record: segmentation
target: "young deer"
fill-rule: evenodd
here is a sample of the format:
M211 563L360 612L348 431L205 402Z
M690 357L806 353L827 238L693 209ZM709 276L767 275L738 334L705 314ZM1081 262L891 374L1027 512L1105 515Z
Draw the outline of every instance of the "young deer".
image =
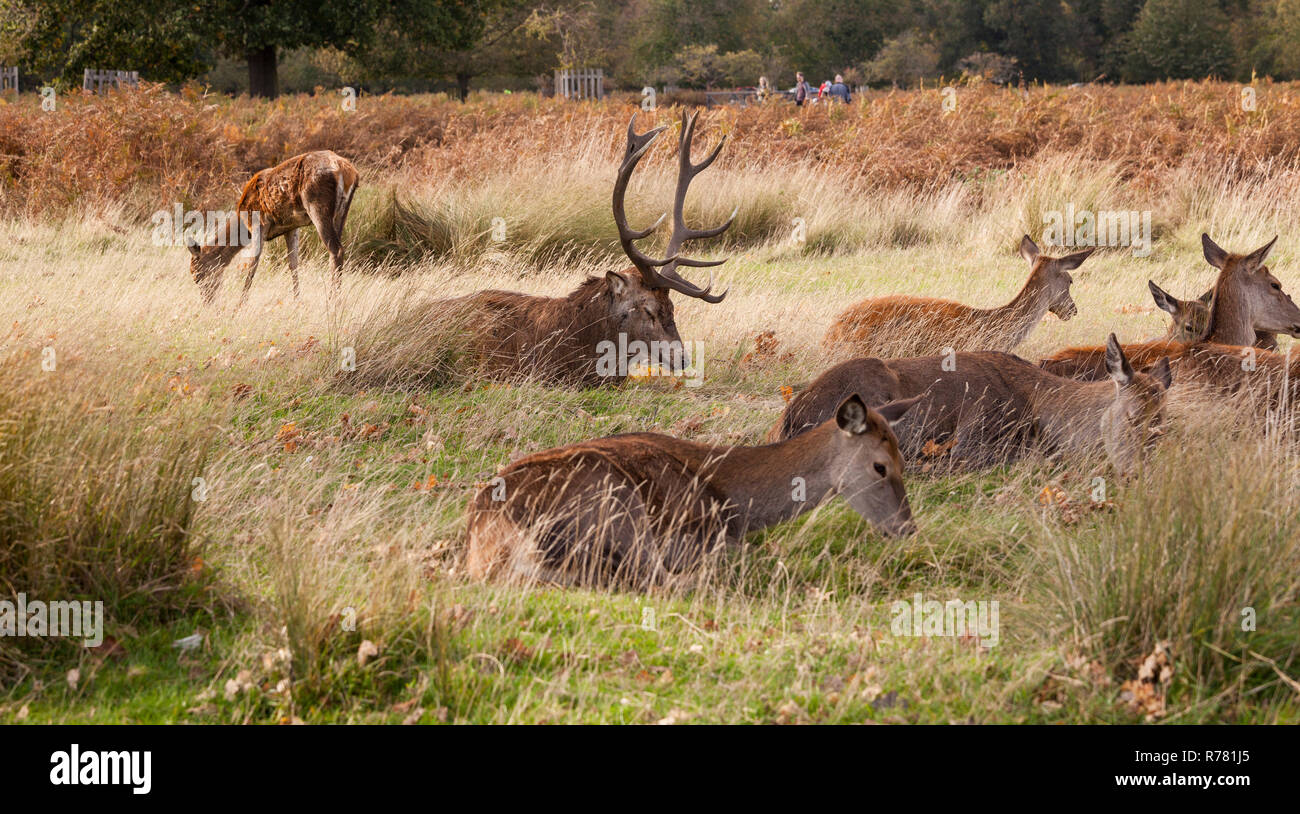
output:
M487 374L502 377L530 375L588 386L622 382L626 373L601 370L601 346L641 344L651 352L644 362L680 369L685 359L669 293L673 291L710 303L720 303L727 293L712 294L712 283L701 289L678 274L677 268L718 266L725 260L701 261L679 255L684 242L715 237L728 230L736 213L720 226L707 229L690 229L684 221L684 202L691 181L717 158L725 141L725 136L702 162L692 163L690 155L698 112L684 119L679 142L679 169L674 202L673 227L663 261L643 255L634 242L653 234L664 218L642 231L628 227L624 199L632 172L666 126L640 134L634 133L635 113L628 127L626 152L613 189L613 214L622 247L633 267L589 278L568 296L556 298L495 290L481 291L465 297L434 302L430 307L443 317L463 322L476 364Z
M1215 289L1211 288L1194 300L1181 300L1165 291L1149 280L1148 285L1157 306L1171 315L1171 324L1163 340L1183 343L1194 342L1204 335L1209 323L1210 307ZM1257 337L1255 347L1271 350L1275 350L1278 346L1276 335L1270 332L1256 330Z
M1267 341L1269 334L1282 333L1300 337L1300 311L1264 263L1277 238L1248 255L1230 254L1218 247L1207 235L1202 234L1203 250L1207 261L1220 270L1210 308L1210 317L1200 338L1188 343L1160 340L1128 345L1124 350L1139 369L1169 356L1178 369L1184 357L1204 345L1231 346L1240 361L1256 342ZM1095 346L1067 348L1041 360L1039 365L1054 374L1095 382L1103 377L1104 349ZM1184 374L1179 370L1179 382L1196 382L1193 376ZM1209 369L1199 365L1188 367L1189 372ZM1200 382L1220 386L1222 380ZM1211 355L1221 355L1221 351L1214 349Z
M1168 362L1154 366L1148 375L1134 372L1112 333L1107 340L1106 367L1112 382L1084 383L1055 376L1014 355L987 351L902 359L854 359L827 370L791 401L769 438L794 438L822 420L845 393L858 392L869 402L921 397L920 403L895 427L905 459L914 463L937 448L950 450L949 463L957 467L986 467L1017 460L1030 451L1089 453L1103 449L1120 472L1132 469L1145 445L1159 432L1165 392L1171 383Z
M749 532L769 527L810 510L834 495L842 495L852 508L887 536L908 535L915 529L902 478L903 462L891 427L915 401L898 401L871 410L861 398L851 393L837 405L828 421L789 441L758 447L718 447L651 433L619 435L575 444L530 455L508 466L471 501L468 511L468 570L473 576L586 584L615 582L648 585L697 568L703 556L722 544L738 544Z
M201 246L187 239L187 246L192 256L190 270L206 302L211 303L220 287L224 271L236 255L242 253L246 273L240 304L246 300L258 264L267 241L280 237L285 239L294 295L299 296L298 262L298 229L312 224L330 255L334 288L341 286L344 257L341 240L348 212L359 178L358 172L349 161L330 151L317 151L296 156L274 167L257 172L244 186L237 205L237 222L227 223L227 234L211 244ZM237 233L242 229L248 238L248 245L243 247Z
M1066 321L1078 312L1069 290L1074 278L1068 272L1079 267L1092 253L1092 249L1057 258L1044 256L1031 238L1024 235L1018 251L1031 266L1030 276L1020 292L1011 302L996 308L982 309L942 299L898 295L869 299L854 304L840 314L829 329L823 341L826 348L845 351L858 356L919 356L938 353L949 347L959 350L1010 350L1019 345L1049 310Z

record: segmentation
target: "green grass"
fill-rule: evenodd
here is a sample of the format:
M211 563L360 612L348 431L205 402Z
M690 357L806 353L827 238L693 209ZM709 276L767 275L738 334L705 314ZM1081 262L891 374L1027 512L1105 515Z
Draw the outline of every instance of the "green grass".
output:
M398 281L378 275L350 277L342 298L329 300L319 259L304 267L304 299L296 304L274 258L262 268L249 305L233 314L230 280L217 309L202 310L179 252L115 238L100 246L80 223L54 228L10 223L0 268L0 333L5 381L41 380L46 405L62 400L75 423L53 425L50 445L106 420L80 404L102 398L113 406L109 433L133 433L147 455L176 455L158 429L172 423L208 440L209 452L182 472L160 474L164 486L203 476L209 489L185 527L204 559L200 580L210 587L161 613L109 618L116 654L66 647L17 655L0 688L0 721L55 722L813 722L1135 722L1143 718L1120 700L1121 687L1159 640L1174 640L1175 673L1163 721L1297 722L1300 697L1265 659L1293 679L1300 671L1298 598L1300 518L1293 442L1258 442L1251 423L1218 411L1179 411L1176 431L1137 478L1120 482L1099 463L1032 462L974 475L909 478L908 490L922 533L904 540L883 540L840 501L752 537L684 590L646 594L482 585L462 575L463 509L476 483L527 452L617 432L652 430L719 444L759 443L782 409L781 388L809 381L825 364L819 336L837 311L857 296L905 291L994 305L1016 293L1027 269L1008 247L921 245L818 257L774 245L748 249L723 268L734 293L721 305L677 301L683 334L706 348L705 384L687 389L656 381L585 391L454 378L439 386L404 389L341 387L334 375L338 350L398 300L433 290L445 296L486 287L562 292L598 264L518 275L492 270L452 276L447 266L423 264ZM1145 279L1182 281L1184 294L1208 280L1192 240L1179 237L1148 262L1103 254L1074 288L1081 315L1067 324L1048 318L1019 351L1029 358L1067 343L1095 343L1111 329L1130 340L1163 331L1159 315L1121 311L1145 303ZM1000 644L987 650L965 640L892 636L890 604L919 592L927 599L997 600L1002 608ZM1082 510L1076 519L1037 500L1046 484L1057 483ZM1092 475L1107 477L1113 509L1087 510ZM759 333L771 330L778 340L775 356L747 358ZM60 350L59 371L43 375L34 364L46 343ZM1237 610L1250 603L1260 612L1257 632L1234 630ZM202 628L203 647L183 652L171 643ZM363 641L378 651L360 664ZM70 495L83 482L68 471Z

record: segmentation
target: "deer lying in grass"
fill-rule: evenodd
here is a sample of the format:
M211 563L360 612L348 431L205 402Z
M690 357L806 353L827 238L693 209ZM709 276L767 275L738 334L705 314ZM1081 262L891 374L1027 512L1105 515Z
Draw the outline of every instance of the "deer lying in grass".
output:
M1284 333L1300 338L1300 311L1264 263L1277 238L1248 255L1230 254L1218 247L1208 236L1202 234L1203 251L1208 262L1220 271L1214 290L1209 319L1202 337L1195 342L1184 343L1161 340L1127 345L1125 350L1134 365L1141 369L1165 357L1172 359L1179 383L1207 385L1226 392L1234 392L1253 382L1265 382L1268 377L1248 375L1256 371L1244 368L1241 362L1259 357L1262 351L1251 346L1267 333ZM1102 379L1103 349L1095 347L1075 347L1062 350L1040 361L1040 367L1058 375L1089 381ZM1236 363L1228 366L1211 360L1235 357Z
M1211 288L1195 300L1181 300L1162 289L1152 281L1148 280L1148 286L1157 306L1171 315L1171 324L1163 340L1183 343L1194 342L1204 335L1209 324L1210 308L1215 289ZM1255 347L1271 350L1276 350L1278 346L1276 335L1271 332L1257 330Z
M351 162L330 151L316 151L295 156L276 166L256 172L243 188L237 206L237 221L227 222L225 235L210 236L206 246L187 240L187 246L192 256L190 270L206 302L211 303L220 287L224 271L236 255L242 253L246 273L240 304L246 300L259 262L267 241L280 237L285 239L294 295L299 296L298 262L298 228L312 225L331 256L333 283L336 289L340 286L344 258L341 240L349 208L360 176ZM248 244L239 236L241 230Z
M895 427L905 459L914 464L940 450L949 449L948 463L957 468L981 468L1018 460L1031 450L1088 454L1103 449L1119 472L1129 471L1160 426L1165 392L1171 383L1168 362L1154 366L1148 375L1134 372L1112 333L1107 341L1106 368L1113 382L1083 383L1055 376L1014 355L987 351L897 359L864 358L847 361L827 370L791 401L769 439L796 437L823 420L846 393L857 392L869 403L920 397L921 401Z
M677 268L717 266L725 261L701 261L678 256L685 241L716 237L729 228L736 213L720 226L708 229L689 229L684 220L684 201L691 181L717 158L725 141L725 136L702 162L692 163L690 156L698 113L686 116L679 140L679 170L674 202L673 225L664 260L651 259L637 248L634 242L652 234L664 219L641 231L628 227L624 199L632 172L666 126L636 135L635 115L629 124L625 156L613 187L613 213L622 247L633 267L587 279L567 297L553 298L492 289L431 305L435 312L463 321L476 366L486 374L501 377L528 375L588 386L619 383L626 378L626 364L615 370L603 369L603 348L643 346L642 358L623 361L667 366L677 372L688 362L675 321L670 290L710 303L720 303L727 293L712 294L712 284L702 289L678 275Z
M718 545L739 543L747 533L775 525L805 512L834 495L842 495L852 508L887 536L908 535L915 529L902 478L903 462L891 427L915 401L898 401L873 409L852 393L835 407L828 421L789 441L758 447L718 447L651 433L617 435L532 454L508 466L471 501L468 511L468 570L473 576L586 584L615 582L648 585L692 570Z
M944 352L947 347L959 350L1011 350L1021 343L1049 310L1066 321L1078 312L1069 290L1074 278L1068 272L1079 267L1092 253L1091 249L1059 258L1044 256L1031 238L1024 235L1018 251L1031 266L1030 276L1020 292L1010 303L996 308L982 309L943 299L897 295L864 300L849 307L837 317L824 338L824 345L829 349L846 351L856 356L920 356Z

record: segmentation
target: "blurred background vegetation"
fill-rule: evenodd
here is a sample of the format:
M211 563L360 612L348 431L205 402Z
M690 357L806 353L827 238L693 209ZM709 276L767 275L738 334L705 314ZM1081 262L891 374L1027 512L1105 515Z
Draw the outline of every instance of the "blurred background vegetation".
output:
M613 88L638 89L647 83L698 89L754 86L766 75L778 89L792 87L797 69L815 84L841 72L850 84L907 87L942 76L978 75L997 83L1149 82L1166 79L1213 78L1246 81L1257 75L1289 80L1300 76L1300 0L610 0L205 0L136 0L0 0L0 65L19 65L24 88L48 82L77 87L84 68L138 70L144 79L173 83L197 78L217 91L268 96L347 84L372 92L452 91L464 99L471 90L549 90L555 67L602 68Z

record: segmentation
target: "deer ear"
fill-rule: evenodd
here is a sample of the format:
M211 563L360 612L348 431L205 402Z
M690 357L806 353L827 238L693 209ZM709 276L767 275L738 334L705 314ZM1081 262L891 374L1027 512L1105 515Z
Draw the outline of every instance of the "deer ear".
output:
M1024 235L1019 246L1019 253L1028 263L1033 264L1041 253L1039 248L1033 240L1028 235Z
M1278 238L1277 235L1266 244L1248 255L1246 259L1248 267L1252 270L1258 270L1262 269L1264 263L1271 252Z
M924 394L920 394L909 399L901 399L892 401L876 408L877 412L888 422L892 424L899 420L916 404L921 400Z
M1146 372L1156 379L1166 391L1172 384L1172 374L1170 365L1170 361L1168 357L1162 357L1160 361Z
M854 435L859 435L865 433L868 425L868 418L867 407L859 395L855 393L843 401L837 409L835 417L837 426L844 432Z
M1210 265L1221 270L1228 254L1221 248L1204 232L1202 238L1203 253L1205 258Z
M1206 305L1210 305L1213 299L1215 288L1213 286L1198 298L1199 302Z
M1132 380L1134 373L1132 368L1116 338L1115 333L1110 333L1106 345L1106 365L1109 377L1121 385L1126 385Z
M607 273L606 278L609 291L613 299L617 300L623 297L626 293L629 285L627 279L617 272L612 271Z
M1178 308L1178 301L1152 281L1148 280L1148 286L1155 302L1158 308L1171 314L1176 315Z
M1081 252L1075 253L1062 258L1057 261L1057 268L1064 270L1072 270L1077 268L1095 251L1095 247Z

